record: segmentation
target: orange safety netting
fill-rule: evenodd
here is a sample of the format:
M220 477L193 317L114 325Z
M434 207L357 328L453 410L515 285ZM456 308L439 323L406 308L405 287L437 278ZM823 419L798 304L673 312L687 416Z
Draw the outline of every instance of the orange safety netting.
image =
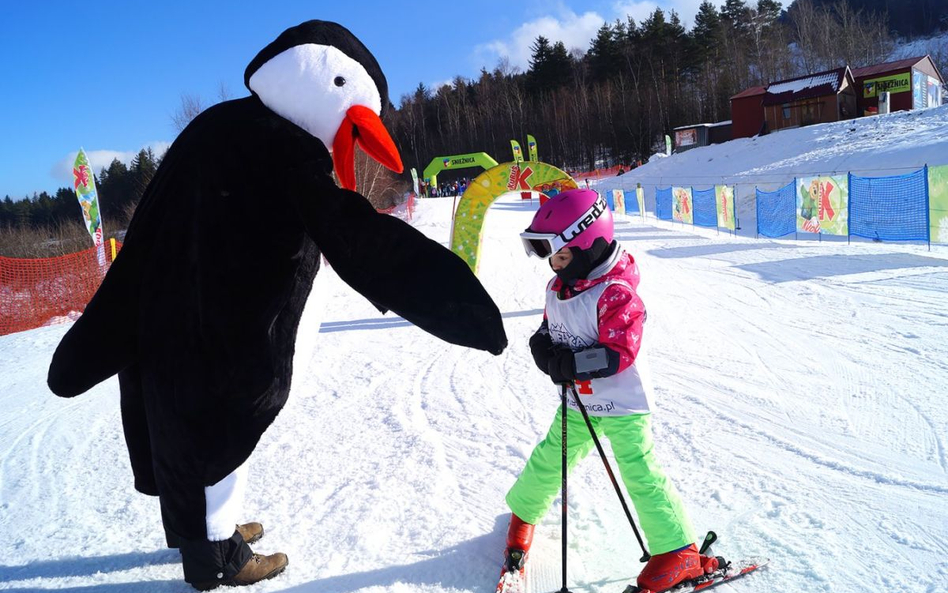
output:
M415 193L410 193L408 200L404 204L408 219L411 220L415 206ZM397 206L393 206L386 209L381 209L377 212L388 214L393 214L395 210L401 207L401 205Z
M38 259L28 259L0 257L0 336L12 333L76 319L95 293L121 244L108 240L99 248L94 247L83 251L58 257ZM103 252L100 260L99 249Z
M631 167L626 165L616 165L611 167L593 170L586 172L574 172L570 174L577 183L581 183L587 179L597 179L605 177L612 177L617 175L620 170L629 171Z
M9 258L0 256L0 335L4 335L77 319L98 288L108 268L121 247L121 243L110 241L104 243L104 255L101 262L96 247L79 252L57 257L37 259ZM412 218L415 205L414 194L405 203L408 219ZM397 207L379 211L390 215Z

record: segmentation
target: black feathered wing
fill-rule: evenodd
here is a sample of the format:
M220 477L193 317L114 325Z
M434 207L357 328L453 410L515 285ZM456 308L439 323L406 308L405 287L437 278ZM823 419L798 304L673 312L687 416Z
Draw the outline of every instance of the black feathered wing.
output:
M99 288L80 317L63 337L53 356L48 375L48 384L53 393L62 397L73 397L86 391L100 382L116 374L134 361L137 352L136 329L136 310L138 302L135 277L134 255L123 250L115 259Z
M343 280L381 310L391 310L422 329L447 342L499 354L508 345L499 309L464 261L453 253L398 218L378 213L362 195L322 183L319 188L296 197L304 225L329 262Z

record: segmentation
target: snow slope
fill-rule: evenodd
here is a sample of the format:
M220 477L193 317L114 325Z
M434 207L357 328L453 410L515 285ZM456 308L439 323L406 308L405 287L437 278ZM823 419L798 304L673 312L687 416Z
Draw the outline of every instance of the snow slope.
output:
M721 144L695 148L666 158L654 158L648 163L621 176L600 180L597 190L620 188L631 191L640 182L645 191L646 209L654 214L655 189L674 185L704 189L719 184L735 185L741 235L754 237L756 230L755 187L768 191L779 189L798 177L826 174L844 174L848 172L871 177L911 173L927 164L931 166L948 164L948 104L937 108L903 112L785 130L758 137L737 139Z
M948 332L948 252L936 247L755 240L634 218L618 225L618 237L640 263L658 405L654 420L658 456L679 486L698 530L715 529L722 538L716 552L735 557L765 553L773 566L720 591L851 592L890 590L933 593L948 591ZM511 346L498 358L442 343L397 317L380 315L327 268L321 272L301 326L291 400L251 457L246 519L263 521L268 534L254 549L287 552L291 564L285 574L247 590L304 593L407 592L491 592L498 572L507 518L503 497L552 419L559 401L546 378L533 367L526 340L541 320L542 292L550 270L523 255L517 233L528 225L535 205L505 196L488 213L480 277L503 313ZM120 425L115 378L72 400L57 399L45 387L46 366L66 324L0 337L0 590L88 593L186 592L176 552L164 549L157 502L134 492ZM595 452L570 479L570 582L573 592L619 592L639 570L637 546ZM559 503L539 526L533 555L534 591L559 590ZM420 200L414 224L437 241L448 242L452 199ZM933 120L948 113L931 109L905 121L941 134ZM723 166L746 172L752 150L744 160L716 159ZM847 132L807 129L794 132L819 138ZM799 156L821 172L833 166ZM680 156L692 158L715 149L699 149Z

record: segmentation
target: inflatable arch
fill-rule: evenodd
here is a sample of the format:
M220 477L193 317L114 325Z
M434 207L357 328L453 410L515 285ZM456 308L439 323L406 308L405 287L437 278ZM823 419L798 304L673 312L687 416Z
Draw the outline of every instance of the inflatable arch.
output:
M432 186L437 187L437 175L442 171L448 169L453 169L468 168L477 166L487 169L497 166L498 163L486 153L481 152L441 157L435 157L423 171L423 177L430 180Z
M475 178L461 197L455 212L451 238L451 249L466 262L476 274L478 269L478 256L481 245L484 220L489 207L497 198L506 193L537 191L551 198L564 190L577 188L577 184L567 173L551 165L536 161L521 161L501 164L488 169Z

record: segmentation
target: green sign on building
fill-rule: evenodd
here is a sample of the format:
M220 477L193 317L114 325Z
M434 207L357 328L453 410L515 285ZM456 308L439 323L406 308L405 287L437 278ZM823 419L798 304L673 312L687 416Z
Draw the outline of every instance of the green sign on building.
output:
M863 90L865 98L876 97L879 93L887 91L893 93L907 92L912 90L912 86L911 71L905 73L863 81Z

